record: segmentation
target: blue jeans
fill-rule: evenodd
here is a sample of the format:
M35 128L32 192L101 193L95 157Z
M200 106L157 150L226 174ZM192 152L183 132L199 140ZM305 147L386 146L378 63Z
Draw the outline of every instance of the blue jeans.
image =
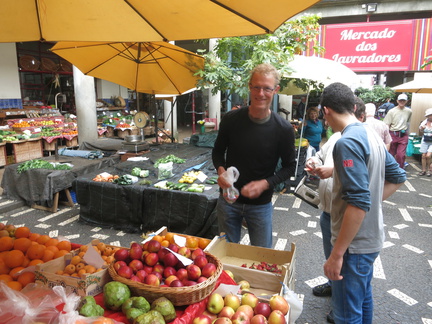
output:
M335 323L340 324L371 324L373 321L373 302L371 281L373 274L373 264L379 253L363 254L351 254L347 251L343 258L343 263L341 273L343 280L332 281L332 304Z
M323 211L320 217L320 224L322 235L324 253L326 260L328 259L330 255L332 250L331 237L331 217L329 213Z
M263 205L259 205L241 204L236 202L232 204L227 203L221 195L218 200L216 208L217 212L219 231L226 233L228 242L238 243L240 239L242 223L243 217L247 224L251 245L264 247L268 248L272 248L272 215L273 207L271 202Z

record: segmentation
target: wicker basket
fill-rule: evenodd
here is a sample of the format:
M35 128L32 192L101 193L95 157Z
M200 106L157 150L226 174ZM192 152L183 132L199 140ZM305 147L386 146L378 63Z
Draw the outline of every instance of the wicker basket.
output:
M216 273L203 282L193 286L177 287L157 287L133 281L122 277L118 275L113 267L114 262L109 266L108 270L113 280L121 282L128 285L133 295L145 297L150 303L158 298L163 296L167 298L176 306L190 305L199 302L211 294L222 271L222 262L214 256L208 253L206 253L207 260L216 265Z

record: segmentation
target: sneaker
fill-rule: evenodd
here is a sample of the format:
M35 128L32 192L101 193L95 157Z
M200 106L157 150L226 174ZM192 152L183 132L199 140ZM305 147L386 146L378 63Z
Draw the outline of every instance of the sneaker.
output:
M315 296L322 297L327 297L332 295L332 289L331 285L327 282L327 283L313 287L313 293Z
M327 316L326 318L328 323L335 323L333 315L333 311L330 311L327 315Z

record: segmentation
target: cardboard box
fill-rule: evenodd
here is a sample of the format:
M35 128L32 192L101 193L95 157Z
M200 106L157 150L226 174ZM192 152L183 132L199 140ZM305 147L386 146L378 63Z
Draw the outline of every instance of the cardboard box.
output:
M296 247L294 243L291 243L291 251L282 251L254 246L231 243L227 242L224 237L215 237L205 250L216 257L222 262L224 270L230 270L234 275L237 283L241 280L245 280L251 283L251 289L255 294L263 296L277 293L282 294L283 287L282 282L291 290L295 291L295 275L296 253ZM253 263L258 264L262 261L272 264L277 264L282 273L278 274L266 271L252 269L248 269ZM244 263L248 267L241 267Z
M105 284L112 280L107 268L92 274L84 274L79 278L55 274L59 270L63 270L70 262L70 261L74 255L78 254L79 251L72 251L72 252L61 257L42 264L37 264L35 272L35 282L51 288L55 286L63 286L68 293L74 293L80 296L87 296L89 295L94 296L102 292ZM92 245L96 245L98 241L93 239Z

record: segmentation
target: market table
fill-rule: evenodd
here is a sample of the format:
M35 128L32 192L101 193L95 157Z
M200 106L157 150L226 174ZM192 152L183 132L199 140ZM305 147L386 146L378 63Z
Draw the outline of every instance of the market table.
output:
M159 189L153 186L136 184L130 185L123 185L107 182L96 182L91 179L99 173L105 172L115 175L130 174L133 167L150 170L150 174L148 178L153 184L158 182L158 174L153 165L157 159L172 154L187 161L182 164L174 164L173 175L168 181L177 182L186 170L198 165L203 172L208 176L216 175L211 159L211 149L184 144L165 144L151 148L150 152L146 153L141 157L148 157L148 161L125 161L108 168L104 168L83 176L77 177L73 184L77 200L80 205L80 220L99 226L111 227L128 232L144 232L156 230L166 225L170 231L211 238L219 234L216 224L216 204L219 194L219 187L215 185L206 185L209 189L201 193Z
M20 174L17 171L19 164L13 164L5 167L1 185L3 189L3 196L8 199L17 200L24 200L27 205L31 206L35 205L51 207L55 204L55 194L71 187L74 179L79 176L114 165L120 161L120 157L107 157L93 160L77 157L62 157L57 161L53 155L42 159L52 162L67 162L73 165L72 170L58 170L36 169L29 170Z

